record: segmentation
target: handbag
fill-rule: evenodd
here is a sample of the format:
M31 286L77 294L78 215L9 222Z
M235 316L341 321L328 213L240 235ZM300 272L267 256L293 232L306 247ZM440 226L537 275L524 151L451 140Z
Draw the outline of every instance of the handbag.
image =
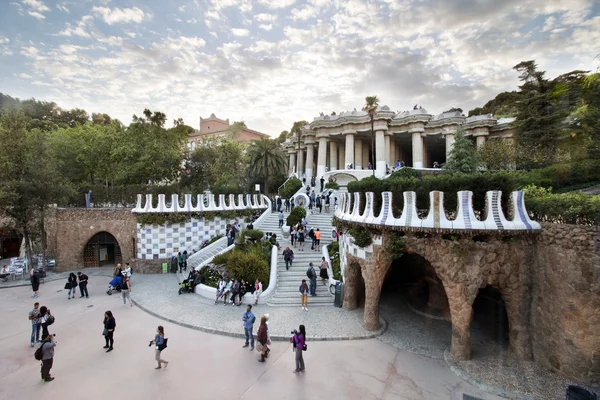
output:
M67 282L65 285L64 289L69 290L72 288L71 283L72 282Z
M162 344L157 346L157 348L159 351L163 351L166 347L167 349L167 344L168 338L163 338L163 342Z
M104 328L103 332L103 336L108 336L109 332L108 333L108 329Z
M263 352L264 349L262 344L259 341L256 345L256 349L258 353Z
M302 349L304 351L308 350L307 349L307 344L303 344Z

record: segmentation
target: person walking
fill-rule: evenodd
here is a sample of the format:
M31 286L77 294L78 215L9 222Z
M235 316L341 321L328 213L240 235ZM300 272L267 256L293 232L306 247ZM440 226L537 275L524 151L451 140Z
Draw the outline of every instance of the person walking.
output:
M321 233L318 227L314 233L315 249L315 251L320 251L320 247Z
M307 304L307 299L309 291L309 288L307 284L305 279L303 279L301 284L299 287L299 291L301 294L301 298L302 310L307 311L308 311Z
M276 201L277 203L277 211L282 211L282 198L280 197L278 197Z
M283 257L285 262L286 270L289 270L289 267L291 267L293 262L294 256L294 254L292 250L288 247L286 247L286 248L283 252Z
M78 272L79 284L80 294L81 294L80 298L84 298L84 294L86 298L89 298L89 296L87 288L88 280L88 276L82 273L83 272Z
M320 192L323 192L324 188L325 180L323 176L320 179Z
M314 228L311 228L309 231L308 235L311 240L311 250L314 250L315 248L315 233Z
M242 318L244 328L245 336L245 345L242 347L245 348L250 345L250 351L254 350L254 339L252 331L253 329L253 324L255 321L255 316L252 311L252 305L248 304L246 312L243 313Z
M316 201L316 205L319 210L320 215L322 212L322 204L323 206L322 197L320 196L318 196Z
M31 321L32 325L31 335L30 342L30 347L34 347L35 343L39 342L40 340L41 317L40 316L39 304L40 303L36 302L33 309L29 313L28 319Z
M40 281L39 274L37 270L32 269L31 272L30 279L32 287L32 289L34 293L32 297L33 298L39 298L39 289Z
M296 231L294 226L293 225L290 229L290 242L293 247L297 247L295 245L296 234Z
M304 325L300 325L298 330L294 332L293 341L293 346L295 353L295 357L296 369L292 372L297 373L301 372L305 370L305 366L303 358L303 352L306 351L306 331Z
M310 295L312 296L316 296L317 275L312 262L310 262L309 265L307 272L307 277L309 278L310 284Z
M279 228L282 228L284 224L284 214L282 210L280 210L278 218L279 218Z
M183 269L183 260L182 253L180 252L178 252L177 260L178 262L179 272L182 273Z
M324 285L326 285L328 281L328 269L329 265L326 260L325 257L322 257L322 259L320 267L320 276Z
M263 315L260 321L260 325L257 334L257 340L261 347L256 349L260 351L261 358L257 360L260 362L265 362L265 359L269 350L267 346L268 337L267 316Z
M159 365L154 369L161 369L163 364L165 364L165 368L167 368L169 362L165 360L161 359L161 353L167 346L167 338L165 338L164 330L164 326L158 326L155 336L153 341L150 342L150 346L154 344L155 346L155 359Z
M111 311L110 310L105 312L104 317L104 322L103 320L104 327L103 334L105 338L105 346L103 347L107 353L113 350L114 338L114 332L116 328L116 321Z
M128 299L129 301L130 307L134 307L130 296L131 290L130 279L129 277L125 275L122 279L121 292L124 306L126 306L127 302Z
M70 297L75 298L76 291L78 286L77 281L77 277L72 271L69 275L67 285L69 287L68 296L68 300L72 299Z
M44 383L50 382L54 380L54 377L51 376L50 372L53 365L54 348L56 345L56 343L51 335L44 336L40 347L42 355L41 364L41 378Z
M188 255L187 250L184 250L183 254L182 255L182 260L183 268L186 272L187 270L187 265Z
M263 289L262 287L262 283L257 279L254 286L254 297L255 301L254 304L257 305L259 298L259 297L262 293Z
M301 224L298 229L298 235L299 251L304 251L304 228Z

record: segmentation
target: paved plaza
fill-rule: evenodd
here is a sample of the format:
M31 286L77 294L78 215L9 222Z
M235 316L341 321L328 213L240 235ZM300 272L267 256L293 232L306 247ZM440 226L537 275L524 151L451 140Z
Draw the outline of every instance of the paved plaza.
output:
M120 295L106 296L107 277L90 276L90 299L67 300L63 280L48 282L41 287L39 302L51 309L57 321L50 328L58 342L52 371L55 381L45 384L40 381L39 366L29 345L30 323L26 316L34 301L29 287L0 289L0 309L4 325L0 338L3 350L0 356L0 399L97 399L116 398L139 399L171 399L179 397L207 399L462 399L464 393L484 399L500 399L484 393L455 376L442 361L423 357L403 351L374 339L346 341L311 341L311 334L319 329L308 317L327 309L322 307L303 314L299 312L295 325L293 316L277 318L280 308L270 308L272 332L285 332L300 323L306 323L309 349L304 355L308 371L298 376L292 373L294 366L292 348L286 341L274 341L268 363L257 363L257 354L241 348L241 339L207 333L164 321L136 307L123 306ZM154 354L148 345L158 324L164 324L169 346L162 356L171 363L167 369L155 371ZM114 351L108 354L103 351L102 323L103 312L112 309L117 322ZM217 305L214 312L222 312L223 324L229 324L229 318L240 326L241 308ZM133 296L139 301L147 276L134 275ZM202 313L202 309L194 302L199 296L181 295L181 300L189 302L188 314ZM174 299L162 296L167 286L155 291L155 295L167 301ZM257 313L264 312L257 306Z

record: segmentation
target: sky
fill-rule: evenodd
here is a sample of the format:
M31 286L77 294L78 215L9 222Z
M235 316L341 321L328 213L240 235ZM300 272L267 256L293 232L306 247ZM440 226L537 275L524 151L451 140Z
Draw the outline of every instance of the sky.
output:
M482 105L502 91L515 90L519 85L518 74L511 68L521 61L534 59L549 78L577 69L595 71L599 64L600 44L600 1L594 0L261 0L0 0L0 92L23 99L34 98L58 103L62 108L82 107L89 112L104 112L128 125L133 114L140 115L145 108L165 112L170 120L182 117L187 125L199 128L199 118L215 113L220 118L246 122L248 127L276 136L297 120L311 121L321 112L330 113L362 108L365 96L378 95L381 104L402 112L418 104L434 115L455 106L467 110Z

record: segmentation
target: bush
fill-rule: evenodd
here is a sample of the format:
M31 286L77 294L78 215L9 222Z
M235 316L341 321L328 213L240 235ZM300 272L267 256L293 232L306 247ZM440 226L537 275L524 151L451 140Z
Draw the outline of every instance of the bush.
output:
M253 229L251 230L244 230L244 236L249 240L253 242L255 242L261 239L264 235L264 234L261 230Z
M354 238L354 242L357 246L362 248L367 247L373 243L372 235L369 230L361 227L356 227L349 230L350 235Z
M208 266L206 266L199 271L200 281L203 284L212 287L216 287L216 285L220 276L218 272Z
M552 193L550 189L542 188L531 185L525 188L526 207L528 212L533 219L540 222L544 221L548 222L573 224L596 225L600 225L600 196L587 195L579 192L559 193L561 194Z
M340 187L338 183L334 181L328 181L325 185L325 189L330 189L339 190Z
M221 234L218 235L209 240L206 245L207 246L215 242L225 236Z
M291 177L285 182L283 187L279 189L278 194L284 199L288 199L292 197L299 189L303 187L302 181L295 177Z
M213 262L214 265L221 265L225 266L230 276L234 279L243 279L249 282L253 282L259 278L265 287L268 286L270 271L270 259L272 246L259 243L236 245L234 249L226 253L214 257Z
M286 220L286 224L289 226L293 226L297 224L307 215L306 211L303 207L297 206L292 209L292 210Z
M333 273L333 278L341 282L343 279L341 272L340 261L339 246L339 242L335 241L328 245L328 250L331 262L331 265Z

